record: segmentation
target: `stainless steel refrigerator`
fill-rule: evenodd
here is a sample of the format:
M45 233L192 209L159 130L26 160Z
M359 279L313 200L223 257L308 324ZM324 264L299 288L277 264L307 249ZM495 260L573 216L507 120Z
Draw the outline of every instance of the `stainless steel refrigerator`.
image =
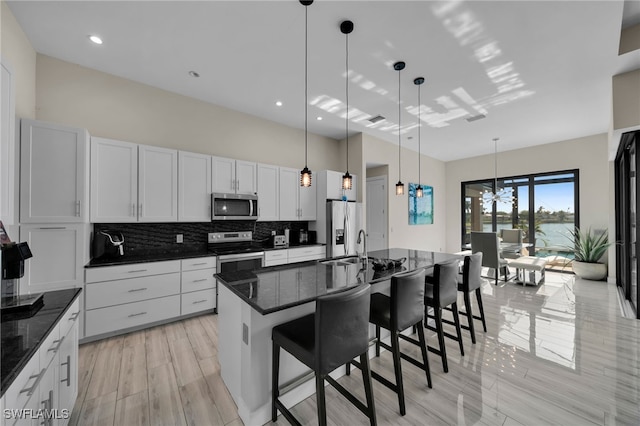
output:
M325 210L318 209L318 216L316 224L318 242L326 244L327 250L327 257L334 257L348 255L355 255L357 246L356 242L357 238L357 234L360 226L361 209L361 205L353 201L347 201L327 200Z

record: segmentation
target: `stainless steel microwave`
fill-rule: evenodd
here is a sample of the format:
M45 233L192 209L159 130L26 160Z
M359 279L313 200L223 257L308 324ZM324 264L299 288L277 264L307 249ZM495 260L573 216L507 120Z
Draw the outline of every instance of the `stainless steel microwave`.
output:
M256 195L240 194L214 193L213 192L211 206L211 220L257 220L258 216L258 198Z

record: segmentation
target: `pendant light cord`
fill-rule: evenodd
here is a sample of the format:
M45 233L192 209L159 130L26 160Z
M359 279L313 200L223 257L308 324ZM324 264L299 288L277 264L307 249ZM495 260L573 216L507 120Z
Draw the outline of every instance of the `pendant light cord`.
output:
M418 87L418 102L419 106L418 119L418 134L419 156L419 173L418 186L421 186L421 172L420 168L421 162L421 124L420 119L421 121L421 95L420 97L421 89L419 84Z
M349 58L349 47L348 38L349 34L346 32L346 50L345 67L346 75L345 77L346 99L346 150L347 148L346 159L347 164L346 169L348 175L349 155L349 120L349 76L348 78L349 64L348 60Z
M497 144L498 138L494 138L494 182L495 187L494 189L496 195L498 191L497 178Z
M401 103L400 94L401 74L401 70L398 70L398 136L399 154L398 158L399 164L399 181L401 181L401 162L400 158L401 152Z
M308 111L307 113L308 105L308 8L309 7L305 6L305 168L307 168L307 141L308 125Z

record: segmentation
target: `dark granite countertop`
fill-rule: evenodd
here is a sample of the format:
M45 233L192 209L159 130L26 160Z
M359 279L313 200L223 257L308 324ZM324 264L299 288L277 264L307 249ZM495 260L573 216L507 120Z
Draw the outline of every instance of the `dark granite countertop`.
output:
M87 268L122 265L162 261L178 260L192 258L216 256L215 254L204 248L200 250L193 250L166 252L125 253L124 256L118 257L93 259L84 266ZM315 246L323 246L323 244L309 244L307 245L298 245L286 247L262 247L262 251L280 250L290 248L301 248Z
M322 261L312 261L271 267L250 271L241 271L216 274L218 281L263 315L282 310L313 301L319 296L365 283L374 284L389 280L393 275L422 268L432 268L434 264L461 257L452 254L398 248L369 252L369 257L391 259L405 259L401 265L393 270L375 271L370 261L364 269L360 263L348 264L327 264Z
M20 319L3 318L1 324L1 347L0 351L1 359L1 397L34 354L37 352L42 342L82 291L80 288L52 291L43 293L43 305L32 317Z

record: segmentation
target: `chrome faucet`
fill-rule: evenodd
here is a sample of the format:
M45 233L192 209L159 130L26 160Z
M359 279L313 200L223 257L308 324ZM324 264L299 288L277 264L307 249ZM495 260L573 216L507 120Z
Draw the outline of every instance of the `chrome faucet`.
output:
M359 253L360 260L365 264L367 263L368 259L366 244L366 233L364 229L360 229L358 233L357 245L358 244L363 244L363 253L360 255Z

